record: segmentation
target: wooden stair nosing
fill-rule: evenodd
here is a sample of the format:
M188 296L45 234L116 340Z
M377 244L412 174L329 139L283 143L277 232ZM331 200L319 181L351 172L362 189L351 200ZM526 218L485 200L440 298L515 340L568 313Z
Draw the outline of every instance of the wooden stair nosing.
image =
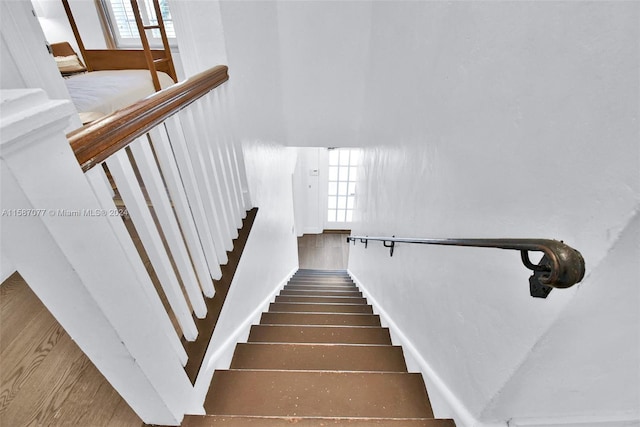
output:
M275 417L253 416L232 416L210 415L186 415L181 425L183 427L243 427L247 426L256 427L323 427L336 426L359 427L456 427L454 421L450 419L418 418L332 418L310 417Z

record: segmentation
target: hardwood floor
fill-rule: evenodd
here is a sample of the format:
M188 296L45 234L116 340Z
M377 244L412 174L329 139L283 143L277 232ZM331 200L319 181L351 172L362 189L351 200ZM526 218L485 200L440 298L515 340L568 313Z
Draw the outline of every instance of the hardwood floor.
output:
M15 273L0 286L0 426L20 427L25 426L143 427L142 422L73 341L32 291L19 274ZM327 269L347 269L349 246L346 242L346 234L303 235L298 240L300 268Z
M328 270L343 269L347 269L348 264L349 246L345 239L349 234L335 233L323 233L321 234L306 234L298 238L298 244L299 266L302 269L324 269Z
M44 306L17 272L0 285L0 426L15 427L29 426L140 427L143 423L118 394Z

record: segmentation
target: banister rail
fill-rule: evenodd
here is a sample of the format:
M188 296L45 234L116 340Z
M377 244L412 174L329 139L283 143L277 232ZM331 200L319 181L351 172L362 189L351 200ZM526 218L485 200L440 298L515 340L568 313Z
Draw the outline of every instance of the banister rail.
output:
M549 239L463 239L459 238L451 239L432 239L389 237L347 236L347 242L362 242L367 247L368 241L381 241L385 247L390 248L390 255L393 256L395 244L400 243L455 246L494 248L520 251L523 264L529 269L533 271L533 275L529 278L531 296L535 297L546 298L553 288L568 288L581 281L585 273L585 262L580 252L560 241ZM543 257L538 264L532 263L529 258L529 252L544 252Z
M178 111L184 108L224 82L228 80L228 67L220 65L193 76L168 88L153 94L129 106L125 107L71 133L67 137L79 163L85 172L106 159L113 154L150 130Z

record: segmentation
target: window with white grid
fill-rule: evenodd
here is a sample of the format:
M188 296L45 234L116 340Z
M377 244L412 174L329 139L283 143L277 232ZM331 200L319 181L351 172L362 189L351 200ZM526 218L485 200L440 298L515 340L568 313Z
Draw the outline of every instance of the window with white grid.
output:
M112 32L115 40L118 47L141 47L139 34L130 0L102 0L103 5L109 19ZM168 0L159 0L160 9L165 28L170 44L174 45L176 41L174 26L168 4ZM157 25L157 20L152 0L139 0L140 14L145 25ZM161 36L159 29L153 29L146 32L147 37L151 46L158 47L162 45Z
M328 222L352 222L356 191L357 168L360 160L360 149L351 149L341 148L339 149L330 149L329 154L328 177Z

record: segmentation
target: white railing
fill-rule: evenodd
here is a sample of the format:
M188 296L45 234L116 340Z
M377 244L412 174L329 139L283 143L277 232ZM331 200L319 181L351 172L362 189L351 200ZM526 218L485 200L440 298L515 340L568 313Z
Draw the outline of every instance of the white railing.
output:
M2 250L50 311L146 424L178 425L188 408L198 407L192 383L183 369L189 359L182 342L195 340L199 333L195 319L207 316L206 300L215 294L212 280L221 278L220 265L227 263L227 254L250 206L241 148L234 141L225 100L226 67L219 67L150 97L66 137L63 131L75 110L67 101L52 101L40 90L3 91L1 104ZM139 124L134 131L124 131L133 116Z

